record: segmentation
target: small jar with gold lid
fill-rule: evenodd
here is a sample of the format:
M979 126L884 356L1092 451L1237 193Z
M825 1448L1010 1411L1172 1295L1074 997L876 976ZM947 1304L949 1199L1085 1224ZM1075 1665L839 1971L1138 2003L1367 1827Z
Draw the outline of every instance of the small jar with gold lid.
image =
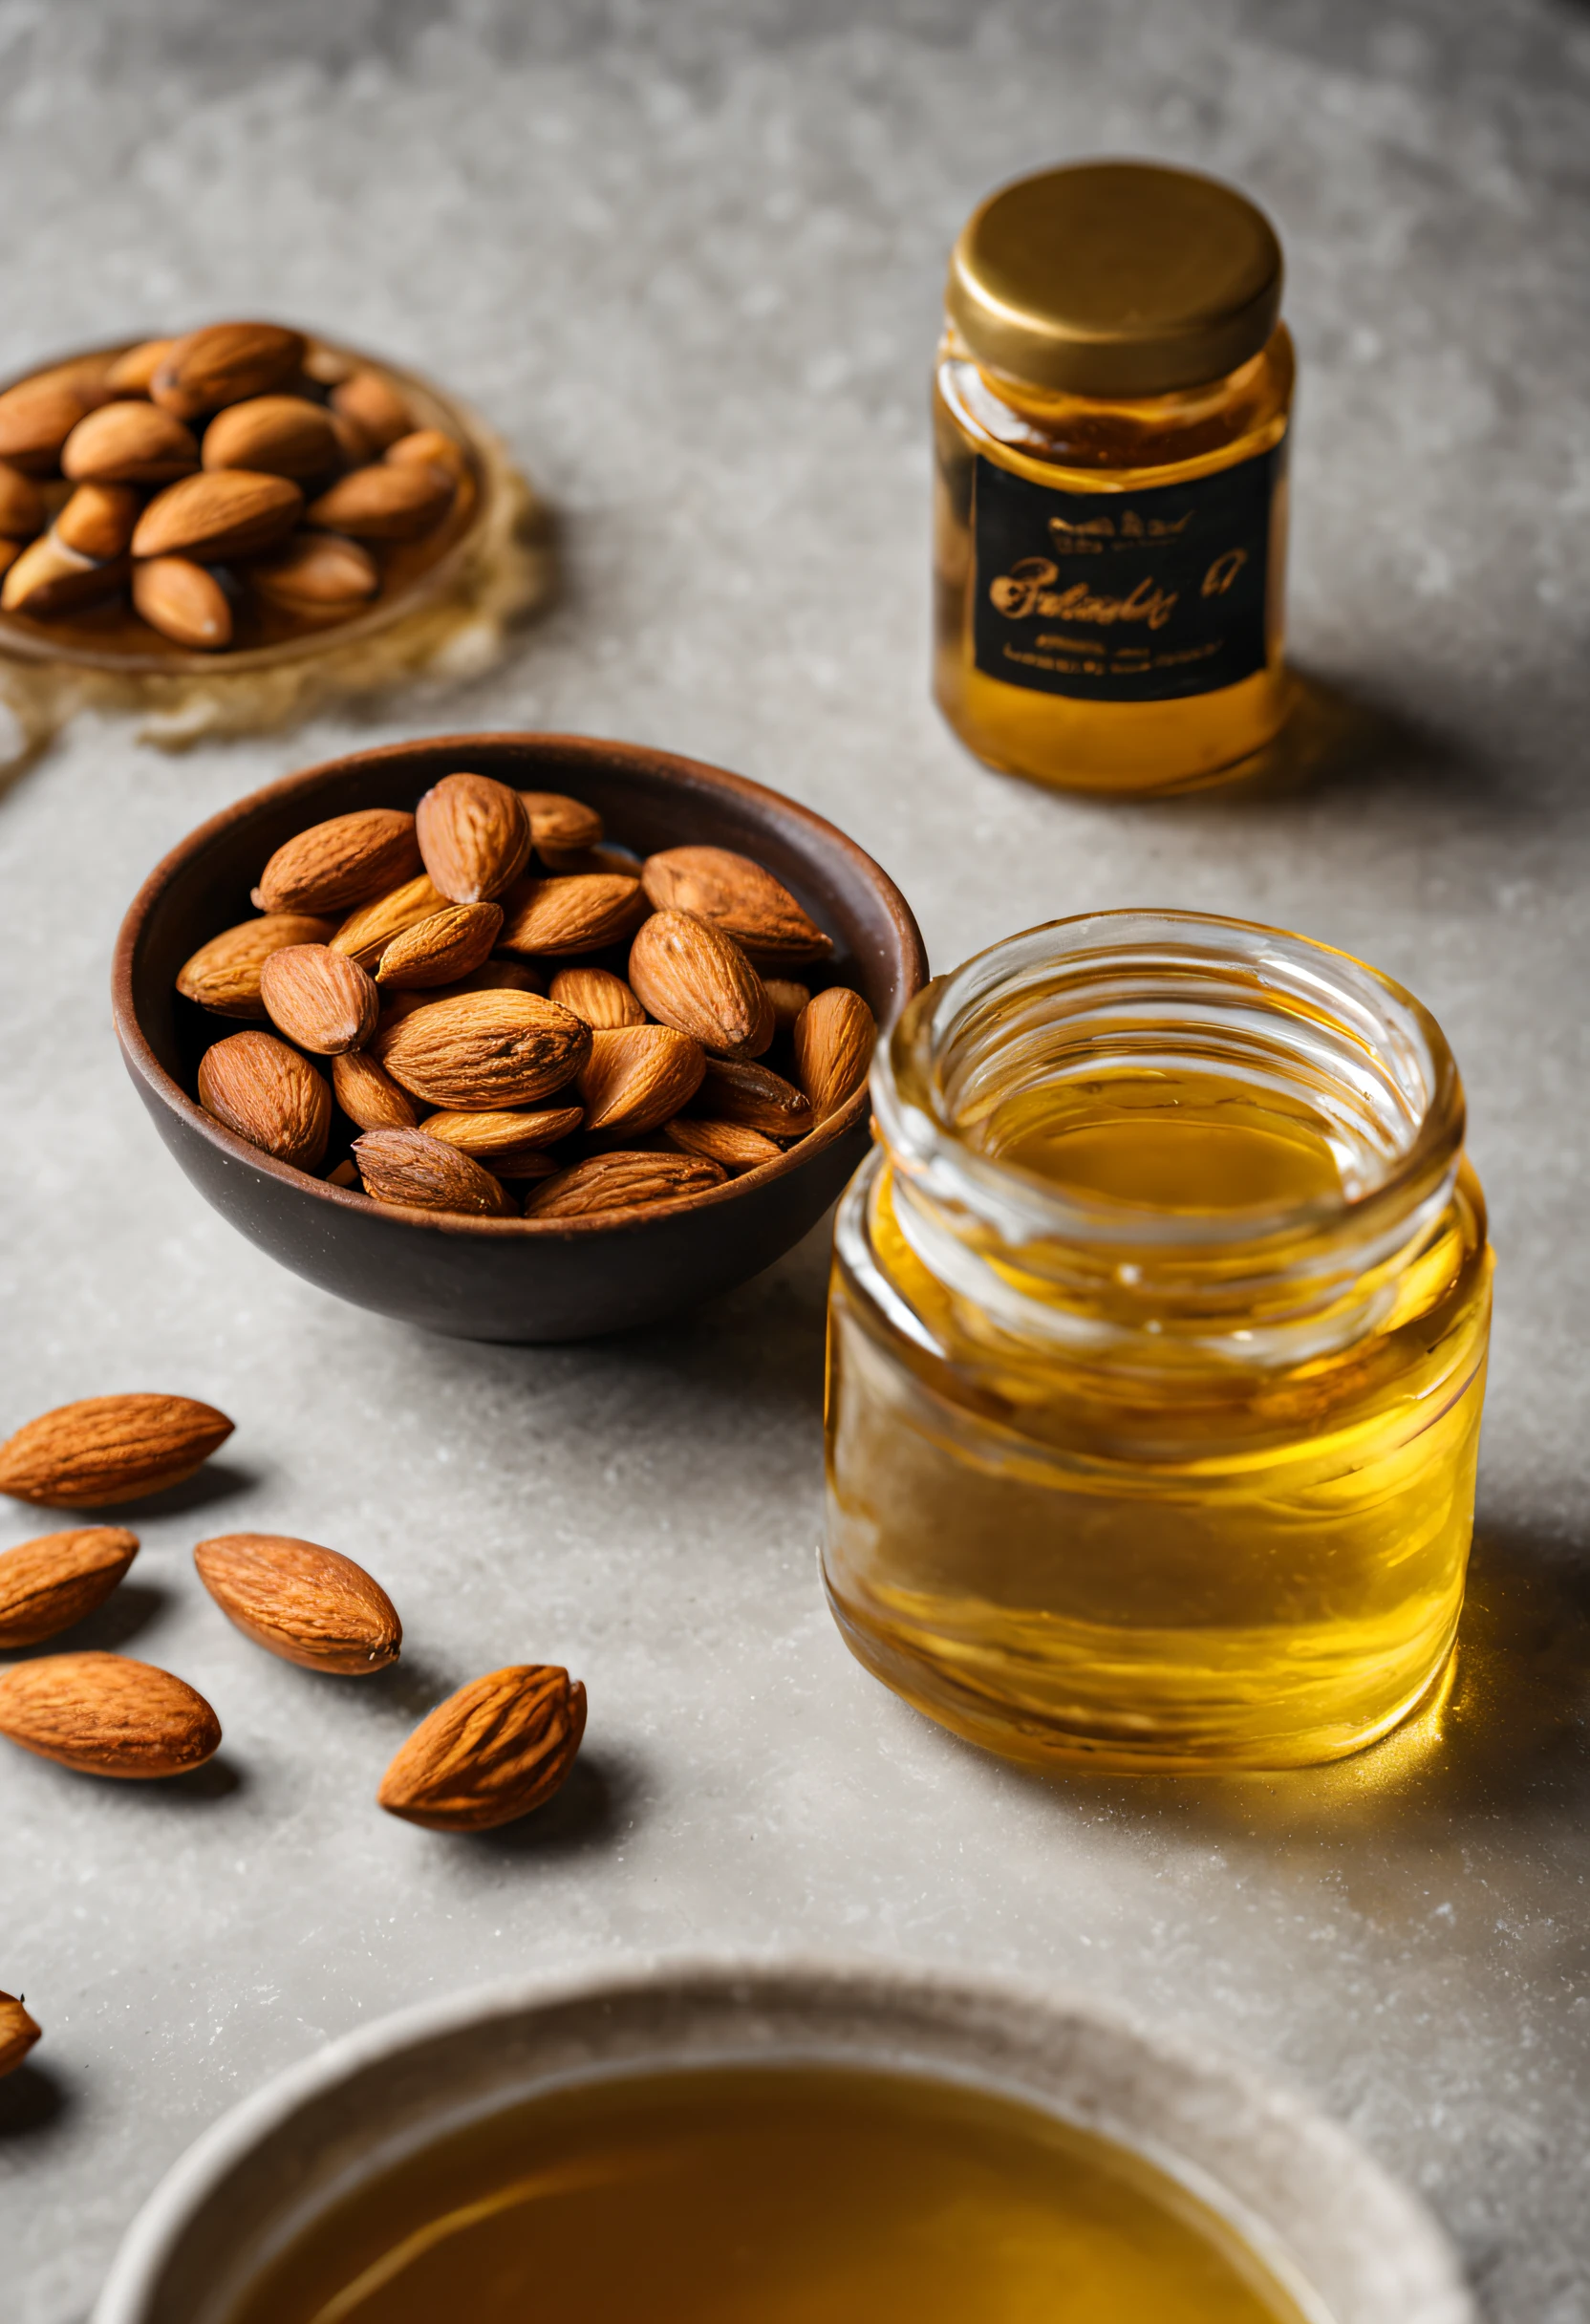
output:
M990 765L1068 788L1140 793L1191 787L1236 771L1278 731L1287 707L1283 642L1286 443L1294 379L1293 345L1279 315L1283 259L1269 221L1235 189L1193 172L1137 162L1083 162L1022 179L994 194L969 220L953 255L936 382L935 692L959 737Z

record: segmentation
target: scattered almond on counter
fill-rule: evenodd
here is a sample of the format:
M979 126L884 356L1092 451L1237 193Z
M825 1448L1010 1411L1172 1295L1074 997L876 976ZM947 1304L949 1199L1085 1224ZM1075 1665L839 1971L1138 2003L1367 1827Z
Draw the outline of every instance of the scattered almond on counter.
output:
M398 1660L402 1633L398 1614L385 1591L362 1567L339 1553L296 1538L247 1533L202 1540L194 1550L194 1564L204 1586L235 1625L270 1653L308 1668L342 1675L369 1675Z
M82 1773L127 1779L160 1778L187 1771L209 1759L221 1743L221 1726L209 1705L187 1683L157 1668L110 1652L63 1653L20 1663L0 1673L0 1735L25 1750Z
M41 2029L26 2010L20 1997L0 1991L0 2077L10 2074L23 2063L32 2048L41 2037Z
M544 1803L564 1784L577 1755L586 1722L586 1689L560 1667L528 1665L498 1669L461 1689L428 1714L393 1758L377 1793L378 1804L391 1814L433 1830L479 1832L513 1821Z
M160 1492L191 1476L232 1432L233 1422L210 1406L183 1397L146 1392L89 1398L54 1409L24 1426L0 1447L0 1492L25 1501L83 1509L115 1504Z
M124 1577L139 1550L138 1537L122 1527L97 1526L59 1532L19 1544L0 1556L0 1648L11 1649L34 1645L71 1626L103 1603Z

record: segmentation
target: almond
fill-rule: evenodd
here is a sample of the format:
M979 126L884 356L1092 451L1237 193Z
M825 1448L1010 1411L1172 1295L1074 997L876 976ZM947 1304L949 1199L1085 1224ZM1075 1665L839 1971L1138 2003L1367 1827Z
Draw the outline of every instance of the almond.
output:
M679 1111L699 1087L707 1062L699 1045L687 1036L657 1024L592 1031L591 1052L575 1083L585 1108L585 1129L590 1132L620 1130L636 1135L656 1128Z
M248 564L247 581L266 602L301 616L342 614L351 607L376 596L379 587L379 573L368 551L352 540L330 534L295 536L284 548Z
M421 797L416 811L417 837L426 871L440 893L456 903L475 903L500 895L514 880L530 850L530 827L516 791L481 774L462 772L445 776Z
M867 1081L876 1039L876 1024L866 1002L849 987L834 986L815 995L797 1022L792 1038L798 1077L810 1101L818 1124L840 1109Z
M32 542L9 567L0 592L0 610L42 617L89 604L115 593L128 576L125 562L99 563L59 541L52 531Z
M388 463L400 465L428 463L440 469L458 484L467 471L467 457L462 447L440 430L426 427L407 434L386 446L384 457Z
M204 432L202 459L205 471L239 469L297 479L317 477L338 466L338 441L324 407L296 396L279 394L251 398L220 411Z
M525 1203L525 1216L549 1219L573 1218L675 1201L698 1194L723 1182L727 1173L716 1162L673 1151L619 1151L595 1156L558 1173L531 1193Z
M347 472L369 465L377 449L351 419L333 409L328 413L336 438L341 467Z
M427 988L449 984L482 966L489 955L504 921L501 907L491 903L451 904L395 937L382 953L376 978L383 988Z
M164 1490L193 1474L232 1432L233 1423L213 1407L183 1397L151 1393L132 1393L85 1399L52 1409L20 1429L0 1450L0 1492L25 1501L85 1509L122 1502Z
M41 2036L41 2030L24 2007L20 1998L0 1991L0 2077L8 2075L21 2065L33 2045Z
M199 466L199 446L191 431L179 419L144 401L115 401L88 414L75 426L61 449L61 472L73 482L131 484L164 484L192 472Z
M455 487L445 472L426 464L390 465L383 463L352 469L311 504L304 518L310 526L364 540L406 541L418 538L435 526L450 505Z
M133 487L123 484L86 484L78 485L55 516L54 529L55 538L67 548L100 562L121 556L128 548L140 507L140 496Z
M383 377L371 369L355 370L333 387L331 400L333 409L354 423L376 450L384 450L413 431L413 419L406 401Z
M324 1181L326 1185L342 1190L356 1190L359 1186L358 1173L351 1158L345 1157L325 1174Z
M0 537L15 541L30 540L43 529L46 520L45 503L37 485L16 468L0 463Z
M680 1152L704 1157L721 1166L731 1177L781 1158L782 1149L759 1131L722 1121L682 1118L664 1124L663 1134Z
M67 365L36 376L0 394L0 459L29 474L47 474L54 470L65 441L81 419L109 399L109 391L91 374Z
M21 555L24 545L19 541L0 537L0 575L3 575Z
M810 1102L800 1088L766 1067L757 1064L710 1059L697 1108L698 1114L757 1130L768 1137L786 1139L803 1138L815 1125Z
M533 841L538 850L545 844L563 850L584 850L598 845L605 836L603 818L592 808L571 797L557 793L526 790L519 794L529 818Z
M132 552L139 559L182 552L207 561L222 561L267 549L294 527L303 507L300 488L288 478L230 469L189 476L159 492L144 510L132 536Z
M494 1110L527 1105L568 1085L583 1065L592 1039L589 1028L569 1013L535 994L501 990L477 992L428 1003L404 1018L382 1042L381 1063L405 1088L440 1107L461 1110Z
M183 1681L157 1668L111 1653L79 1651L24 1662L0 1674L0 1732L23 1749L80 1772L129 1779L164 1777L196 1767L211 1757L221 1742L221 1727L210 1705Z
M254 899L266 912L305 911L322 915L371 903L419 872L420 860L413 815L393 808L367 808L318 822L276 850L266 866Z
M558 1666L513 1666L491 1673L460 1689L427 1716L393 1758L377 1793L378 1804L389 1813L432 1830L481 1831L513 1821L545 1802L561 1787L572 1767L584 1732L587 1707L585 1689Z
M230 601L215 578L204 566L183 557L162 555L136 564L130 580L134 609L146 623L176 643L199 651L216 651L230 644L233 627Z
M266 323L236 322L208 325L173 341L150 377L149 392L154 403L186 420L272 390L299 370L307 344L299 333Z
M336 1102L344 1113L362 1130L418 1127L418 1114L412 1100L375 1059L360 1051L348 1051L333 1057L333 1086Z
M506 921L500 942L505 951L564 958L599 949L632 936L648 911L638 879L612 874L569 877L528 878L517 883L505 900Z
M260 992L261 969L271 954L292 945L327 943L332 937L332 923L304 915L271 914L240 924L213 937L185 962L176 979L177 990L185 998L219 1015L265 1022L266 1010Z
M347 379L357 367L352 357L320 342L312 340L308 345L301 366L304 377L322 386L333 387Z
M105 383L117 397L146 397L156 373L176 343L174 338L164 337L147 339L137 344L116 358L105 375Z
M393 939L443 910L447 901L427 875L421 872L351 914L332 939L333 948L357 960L361 966L373 970Z
M575 1105L532 1110L501 1110L485 1112L439 1112L429 1115L421 1125L426 1135L455 1146L500 1177L548 1175L553 1167L541 1150L571 1133L582 1122L582 1108Z
M676 848L648 857L642 874L647 894L655 909L688 912L732 936L755 963L803 962L826 958L833 950L831 939L813 922L785 888L759 864L732 850L706 846Z
M312 1170L323 1158L331 1127L331 1092L325 1081L299 1053L269 1034L250 1030L232 1035L211 1045L200 1062L197 1084L201 1105L218 1121L255 1147L294 1167Z
M402 1627L390 1599L376 1582L355 1561L336 1552L296 1538L245 1533L201 1540L194 1550L194 1564L206 1589L236 1626L268 1650L301 1667L341 1675L366 1675L388 1667L399 1658Z
M780 1032L791 1031L796 1021L811 997L809 987L796 980L763 976L763 986L773 1009L776 1028Z
M82 1620L107 1599L127 1572L139 1549L138 1536L122 1527L97 1526L54 1533L21 1544L0 1556L0 1648L12 1649L36 1644Z
M628 980L651 1017L688 1034L707 1050L736 1058L759 1056L773 1039L773 1012L758 976L734 939L705 921L675 909L657 911L642 924L631 949Z
M354 1143L354 1153L367 1194L385 1204L489 1216L505 1216L511 1208L498 1179L453 1144L425 1135L422 1130L393 1129L365 1131Z
M360 1047L376 1030L380 1003L376 982L355 961L325 945L295 945L271 953L261 966L261 996L270 1021L298 1046L319 1055L333 1055Z
M644 1023L645 1013L625 980L609 971L591 967L574 967L560 971L552 979L550 993L552 1000L596 1029L609 1030Z

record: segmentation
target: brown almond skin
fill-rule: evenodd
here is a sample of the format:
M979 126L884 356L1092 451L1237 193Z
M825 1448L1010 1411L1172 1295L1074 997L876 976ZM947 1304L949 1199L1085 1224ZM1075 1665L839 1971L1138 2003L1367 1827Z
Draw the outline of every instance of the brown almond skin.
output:
M424 866L437 889L454 903L476 903L499 896L515 879L530 850L530 825L516 792L493 779L468 771L447 775L422 796L416 810L417 836Z
M321 476L338 465L337 436L324 408L298 396L269 395L242 400L219 412L205 430L201 460L205 470L243 469L301 480Z
M20 1998L0 1991L0 2077L4 2077L21 2065L33 2046L41 2036L41 2030L24 2007Z
M463 448L440 429L426 428L409 432L387 446L383 455L387 463L399 465L429 464L441 470L458 483L467 471L468 462Z
M393 465L381 462L350 471L309 505L304 521L312 527L345 534L356 540L405 541L416 539L432 529L450 506L455 489L451 477L428 464Z
M160 1778L185 1772L210 1759L222 1740L220 1724L208 1703L185 1682L155 1667L112 1653L81 1652L33 1659L0 1673L0 1734L26 1750L79 1772L122 1779Z
M512 1207L498 1179L459 1148L416 1130L367 1130L355 1141L353 1151L366 1193L376 1201L406 1207L487 1216L507 1216Z
M337 1106L361 1130L416 1128L419 1117L414 1102L375 1059L360 1051L350 1051L332 1057L333 1086Z
M735 941L716 927L688 914L669 909L654 913L642 925L631 946L628 981L652 1018L689 1035L710 1052L733 1058L755 1058L769 1046L774 1031L772 1008L754 968Z
M125 559L98 563L61 542L53 530L30 543L6 571L0 593L0 609L40 618L97 602L115 593L128 577Z
M150 377L148 391L154 403L185 421L274 389L300 370L307 343L299 333L267 323L236 322L208 325L173 340Z
M413 420L407 403L398 391L375 371L364 369L354 371L332 388L332 408L355 425L373 449L383 451L413 432Z
M541 1151L579 1129L583 1116L580 1106L566 1106L544 1108L482 1112L440 1111L425 1117L422 1127L426 1135L456 1146L499 1177L548 1176L556 1167Z
M278 1159L301 1169L312 1170L323 1159L330 1133L333 1102L328 1085L308 1060L270 1034L247 1029L215 1043L200 1060L197 1093L204 1109L242 1138Z
M113 362L105 376L106 383L116 397L147 397L154 377L177 342L174 337L146 339L132 347Z
M601 844L606 832L601 815L584 803L564 794L526 790L519 794L530 822L533 841L538 850L544 845L566 852L589 849Z
M550 998L597 1030L614 1030L645 1023L645 1011L623 979L604 969L583 966L562 970L551 979Z
M587 1707L585 1689L558 1666L515 1666L492 1672L459 1690L429 1714L392 1759L376 1797L385 1811L431 1830L480 1831L498 1827L526 1815L557 1793L571 1769L584 1733Z
M376 981L384 989L425 989L451 984L485 964L503 924L502 909L494 903L452 904L398 936L381 953Z
M423 872L352 913L340 925L332 940L333 948L357 960L361 966L373 971L393 940L407 930L421 923L445 908L448 901Z
M84 1510L117 1504L162 1491L191 1476L232 1432L232 1421L213 1407L185 1397L138 1392L78 1400L44 1413L16 1431L0 1449L0 1492L28 1502Z
M851 989L835 985L814 996L795 1024L793 1040L797 1075L811 1103L815 1121L820 1123L843 1107L867 1080L876 1041L876 1023L866 1002Z
M230 644L234 628L230 602L219 584L204 566L184 557L162 555L135 564L130 583L134 609L154 630L191 650L217 651Z
M0 537L18 542L33 538L44 528L47 514L44 499L35 484L15 467L0 463Z
M773 1009L776 1028L780 1032L789 1032L811 997L809 986L796 980L774 977L763 976L763 986Z
M783 1149L759 1131L736 1124L714 1120L682 1117L663 1125L663 1135L678 1151L706 1158L720 1165L729 1175L736 1176L781 1158Z
M137 559L182 553L205 562L218 562L266 549L294 528L304 506L299 486L288 478L235 469L188 476L160 491L144 510L132 536L132 552Z
M0 1648L12 1649L40 1643L86 1617L110 1596L129 1569L140 1546L138 1537L123 1527L94 1526L54 1533L23 1543L0 1556Z
M373 979L355 961L325 945L295 945L272 953L261 966L261 995L269 1020L299 1047L329 1057L360 1047L375 1032L379 1014L379 995Z
M389 1596L364 1569L342 1554L296 1538L243 1533L202 1540L194 1549L194 1564L206 1589L233 1624L268 1651L301 1667L338 1675L370 1675L396 1663L401 1650L401 1625Z
M254 899L265 912L307 912L322 915L370 903L420 872L421 865L413 814L398 810L373 807L332 818L309 828L275 850L266 866Z
M120 400L104 405L79 420L62 446L59 466L69 481L131 485L165 484L192 472L199 466L199 445L191 430L173 415L145 402Z
M549 1219L574 1218L674 1201L722 1183L727 1175L721 1166L708 1159L672 1151L617 1151L591 1158L563 1171L532 1191L525 1205L525 1216Z
M721 1122L738 1124L771 1138L797 1139L806 1135L816 1124L812 1108L803 1089L760 1064L715 1059L708 1061L696 1112Z
M536 994L494 989L432 1001L405 1016L381 1041L380 1060L397 1082L435 1106L459 1110L496 1110L532 1104L572 1082L590 1053L591 1031L580 1021Z
M528 878L517 884L505 899L506 918L500 943L504 951L540 957L569 957L617 943L633 934L646 915L646 901L637 878L606 873L569 877Z
M665 850L647 858L642 873L647 895L655 909L686 911L731 935L755 964L803 963L824 959L832 953L832 943L783 885L754 860L725 849L697 845Z
M122 484L85 484L78 485L56 515L54 528L56 539L70 549L99 561L119 557L126 551L139 517L141 498L134 487Z
M621 1130L637 1135L660 1126L686 1106L700 1086L706 1066L704 1052L690 1037L657 1024L592 1031L591 1052L576 1080L588 1132Z
M339 615L376 596L379 588L379 572L370 553L356 542L332 533L296 534L281 549L249 563L246 576L251 588L270 605L309 617Z
M192 956L178 974L176 984L179 994L216 1014L263 1022L268 1015L259 990L264 960L287 946L328 943L334 931L331 921L301 914L269 914L242 923L218 935Z
M0 459L29 475L51 474L69 436L84 416L109 400L110 391L91 374L69 365L33 377L0 394Z

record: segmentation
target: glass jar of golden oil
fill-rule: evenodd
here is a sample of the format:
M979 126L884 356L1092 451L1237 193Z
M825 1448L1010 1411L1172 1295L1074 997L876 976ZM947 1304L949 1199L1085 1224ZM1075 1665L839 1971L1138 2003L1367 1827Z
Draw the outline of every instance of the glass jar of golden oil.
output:
M1021 1759L1151 1772L1305 1765L1354 1752L1415 1708L1449 1662L1465 1585L1489 1325L1491 1263L1480 1188L1463 1154L1462 1086L1440 1028L1409 993L1350 958L1279 930L1175 912L1106 912L1011 937L911 1001L872 1068L880 1147L842 1199L830 1300L826 1583L845 1638L865 1665L919 1708L964 1736Z
M692 2070L609 2078L554 2091L441 2140L344 2200L276 2258L227 2324L519 2324L548 2316L563 2324L1310 2324L1321 2312L1211 2205L1134 2151L1021 2103L924 2077L798 2065Z
M953 254L935 387L935 693L948 721L972 750L995 767L1066 787L1113 792L1174 791L1239 771L1282 725L1288 695L1283 657L1286 440L1294 380L1292 341L1278 319L1283 259L1269 221L1235 189L1195 173L1134 162L1090 162L1026 177L992 196L970 219Z

